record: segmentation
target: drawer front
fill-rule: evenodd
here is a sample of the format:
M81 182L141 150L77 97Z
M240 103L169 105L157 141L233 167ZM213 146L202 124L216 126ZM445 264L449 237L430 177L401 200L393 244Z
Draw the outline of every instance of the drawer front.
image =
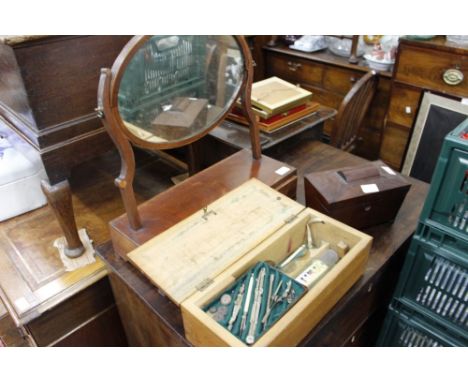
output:
M82 327L84 323L88 322L106 310L114 304L114 300L107 276L99 281L60 304L29 323L27 326L38 346L47 346L66 336Z
M267 54L267 66L266 68L268 76L276 76L285 80L288 80L294 83L301 83L315 85L321 85L323 76L324 66L320 64L313 63L293 57L273 54Z
M123 327L122 326L119 314L115 305L114 305L95 317L86 322L76 330L52 344L52 346L59 347L77 347L81 346L94 347L106 347L110 346L115 347L128 346Z
M398 66L396 72L396 80L408 83L425 88L440 91L459 96L468 97L468 56L458 55L440 51L420 49L415 48L407 49L403 47L400 52ZM456 70L462 79L457 82L455 74L450 75L450 70ZM448 84L450 80L454 81L452 85ZM444 81L444 74L446 77Z
M419 105L421 95L421 91L402 86L395 83L393 87L388 113L388 121L397 124L410 128L412 127L415 116L416 117Z
M298 81L297 70L291 70L288 65L288 61L291 61L287 57L269 54L266 59L266 66L265 70L266 74L266 79L272 76L276 76L282 79L295 83Z
M354 84L361 78L364 73L342 68L328 66L325 71L323 81L323 88L343 95L343 96L347 94Z
M384 132L380 151L380 155L381 159L393 168L399 171L400 167L401 167L406 148L406 146L410 136L410 129L389 123L387 123Z

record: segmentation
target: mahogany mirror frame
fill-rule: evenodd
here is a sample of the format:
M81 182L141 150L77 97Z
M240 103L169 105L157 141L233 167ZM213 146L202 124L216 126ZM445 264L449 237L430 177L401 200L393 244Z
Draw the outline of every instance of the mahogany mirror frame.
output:
M217 119L197 134L178 141L168 142L150 142L140 138L130 132L125 125L120 115L118 107L118 94L122 78L129 63L141 46L149 40L152 36L134 36L126 45L116 59L111 69L107 68L101 69L97 98L98 102L97 112L110 136L118 149L121 159L121 168L119 176L115 180L115 184L119 188L131 229L136 230L143 228L138 210L133 188L133 181L135 173L135 159L132 145L151 150L161 150L186 146L200 139L221 123L227 116L232 106L240 95L242 108L249 123L251 145L253 158L257 160L261 158L261 152L258 127L251 108L251 90L253 79L253 62L247 42L242 36L233 36L240 49L243 59L244 73L241 84L232 100L231 105L226 105L224 113L220 114Z

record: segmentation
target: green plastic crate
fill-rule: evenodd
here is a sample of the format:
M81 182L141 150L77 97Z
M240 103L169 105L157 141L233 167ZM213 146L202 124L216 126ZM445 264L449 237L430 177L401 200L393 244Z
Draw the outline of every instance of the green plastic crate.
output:
M468 125L468 118L454 130L446 136L441 151L438 162L431 181L431 187L420 217L420 221L426 224L432 225L437 228L445 230L451 235L468 243Z
M414 236L406 258L394 296L397 301L419 313L428 320L449 330L457 336L468 342L468 260L463 252L453 248L441 247L418 236Z
M448 251L453 251L463 257L468 259L468 241L463 240L456 236L451 235L446 229L423 223L419 223L415 235L416 237L425 241L431 243L437 247L445 248Z
M467 345L442 330L425 321L414 312L408 310L395 308L391 306L390 307L376 346L396 347L458 347Z

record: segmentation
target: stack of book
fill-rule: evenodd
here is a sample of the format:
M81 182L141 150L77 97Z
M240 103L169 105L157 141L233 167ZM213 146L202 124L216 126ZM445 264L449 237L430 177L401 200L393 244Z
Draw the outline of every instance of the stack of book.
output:
M259 128L263 131L267 132L271 132L314 112L319 108L319 104L315 102L311 102L312 93L279 78L272 77L253 84L251 97L252 109L256 117ZM231 110L229 117L230 119L245 125L249 125L239 104Z

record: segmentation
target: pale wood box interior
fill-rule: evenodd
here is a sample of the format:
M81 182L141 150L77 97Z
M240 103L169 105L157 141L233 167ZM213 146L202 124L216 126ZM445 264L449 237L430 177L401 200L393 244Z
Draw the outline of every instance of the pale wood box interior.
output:
M254 346L293 346L298 344L358 279L364 271L372 241L371 237L311 209L307 208L272 189L256 179L251 179L205 208L164 232L128 254L128 259L181 308L186 338L197 346L247 346L202 310L245 272L259 261L270 261L277 264L305 241L307 223L310 227L316 250L320 251L328 245L340 253L339 243L344 242L350 247L336 265L293 306L266 332L255 342ZM308 224L314 220L322 220L323 224Z

